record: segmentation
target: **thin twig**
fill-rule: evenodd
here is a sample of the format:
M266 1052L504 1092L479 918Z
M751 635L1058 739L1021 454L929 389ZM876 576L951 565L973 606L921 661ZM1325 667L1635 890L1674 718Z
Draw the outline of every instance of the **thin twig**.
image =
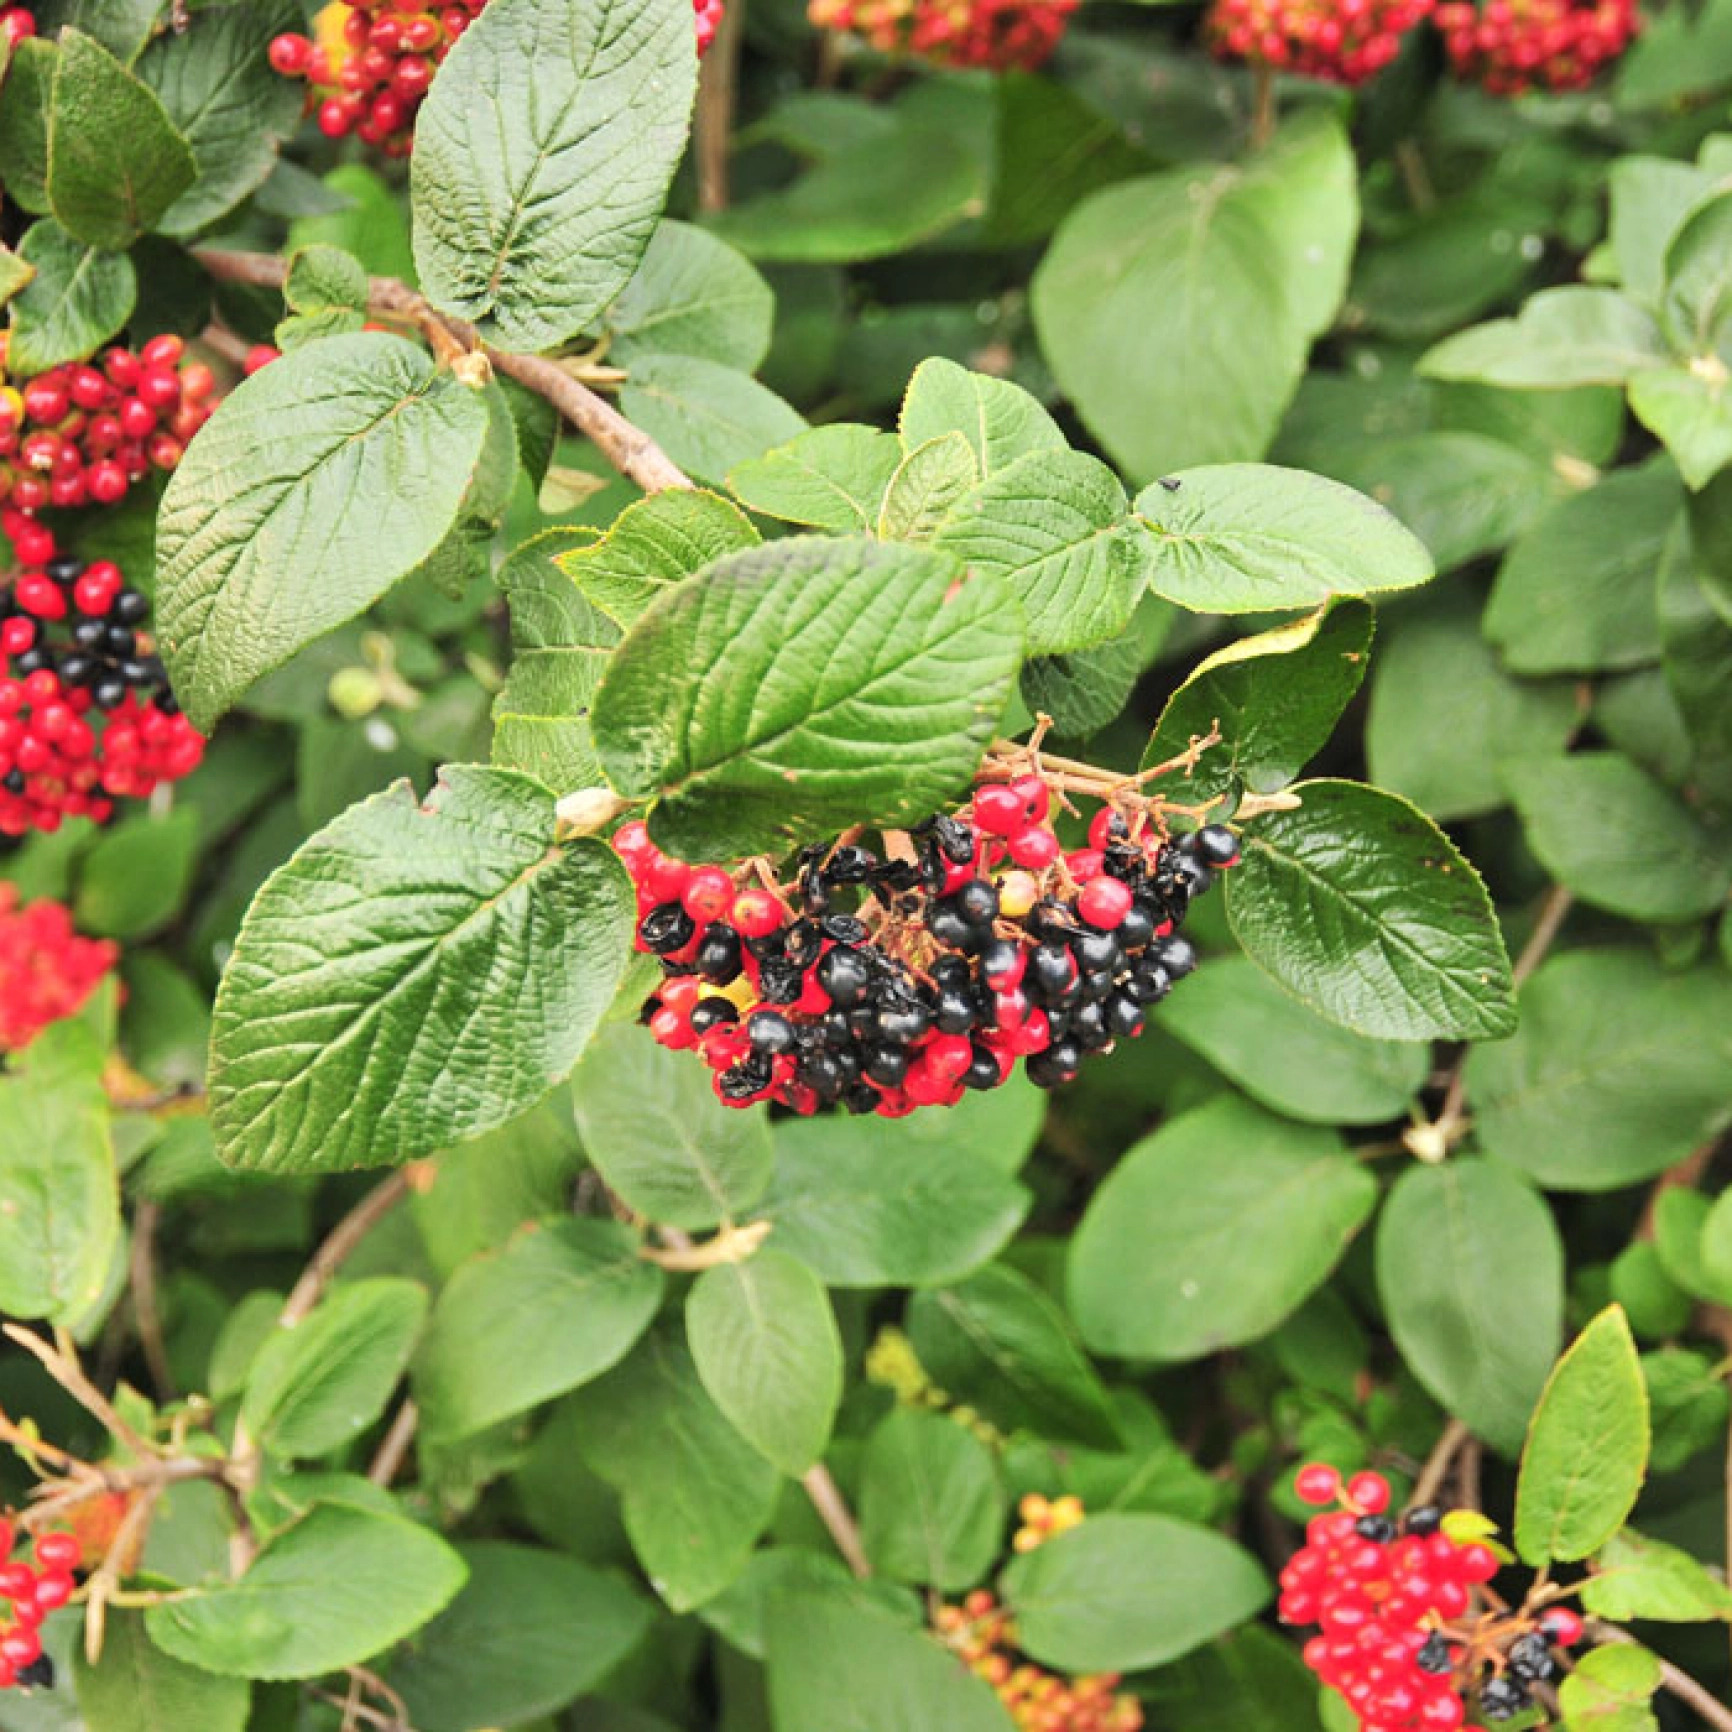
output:
M312 1311L339 1269L358 1248L369 1233L402 1201L410 1189L408 1168L393 1173L367 1193L336 1225L314 1253L286 1300L277 1322L279 1328L293 1328Z
M132 1238L129 1261L129 1279L134 1323L142 1351L158 1400L172 1400L178 1393L164 1338L155 1279L155 1242L161 1216L161 1205L150 1199L141 1200L134 1209Z
M438 312L420 292L393 278L369 278L368 310L400 319L421 329L438 351L454 347L470 354L483 353L491 366L547 400L592 441L613 466L647 492L693 485L652 439L554 361L540 356L519 354L483 345L474 327L461 320ZM217 280L281 289L287 277L287 261L277 255L199 248L193 256Z
M842 1557L856 1578L865 1579L871 1575L871 1567L864 1551L854 1517L828 1469L820 1462L811 1467L801 1478L802 1486Z
M1732 1708L1720 1701L1690 1675L1665 1658L1657 1656L1663 1688L1696 1710L1707 1725L1721 1732L1732 1732ZM1596 1643L1641 1645L1636 1637L1620 1627L1597 1619L1589 1619L1586 1627Z
M401 1404L377 1450L368 1469L368 1479L380 1487L390 1486L402 1468L418 1427L419 1413L416 1403L407 1397Z
M744 1262L754 1255L770 1232L773 1224L769 1219L763 1219L740 1226L725 1226L712 1238L701 1243L671 1244L665 1248L646 1244L639 1247L638 1256L670 1272L697 1272L727 1264Z
M157 1500L164 1488L159 1484L145 1486L131 1502L117 1528L100 1564L87 1585L84 1633L84 1649L87 1660L93 1665L100 1660L106 1625L106 1605L119 1586L128 1562L140 1548Z
M730 201L729 169L737 96L737 83L747 0L729 0L715 37L705 57L700 78L693 133L697 170L699 210L713 214L727 209Z
M115 1437L139 1458L148 1458L154 1453L152 1445L135 1430L89 1380L75 1360L21 1326L9 1323L0 1326L6 1336L38 1359L53 1378Z
M1451 1419L1431 1451L1414 1486L1411 1499L1413 1507L1424 1507L1435 1503L1459 1452L1472 1437L1469 1429L1461 1420Z

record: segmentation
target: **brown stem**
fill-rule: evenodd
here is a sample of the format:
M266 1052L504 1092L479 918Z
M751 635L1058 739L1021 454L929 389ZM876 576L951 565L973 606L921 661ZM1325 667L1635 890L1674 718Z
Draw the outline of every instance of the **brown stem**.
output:
M292 1289L277 1320L279 1328L292 1328L306 1317L317 1304L332 1278L368 1235L409 1193L409 1169L398 1169L368 1192L337 1224L316 1251Z
M1423 1507L1435 1503L1458 1454L1471 1438L1470 1429L1460 1420L1451 1419L1430 1453L1414 1486L1411 1501L1414 1507Z
M1732 1732L1732 1708L1717 1699L1702 1685L1670 1661L1658 1657L1663 1688L1696 1711L1707 1725L1721 1732ZM1596 1643L1638 1644L1638 1640L1626 1630L1598 1619L1589 1619L1586 1627Z
M699 209L707 214L727 210L730 201L729 166L737 98L737 85L747 0L730 0L702 66L694 122L694 142L697 165Z
M1424 214L1436 209L1437 198L1426 163L1415 139L1408 137L1399 141L1395 147L1394 160L1410 203L1417 212Z
M1273 70L1267 63L1259 62L1253 68L1253 111L1249 143L1254 151L1259 151L1266 147L1274 135L1278 114Z
M463 321L440 313L416 290L393 278L369 278L369 311L409 321L426 333L438 352L456 348L468 353L481 351L493 368L547 399L597 446L614 467L648 493L693 484L652 440L553 360L483 346L475 329ZM194 254L206 271L219 280L280 289L287 276L287 261L277 255L199 248Z
M745 1262L756 1252L770 1232L773 1223L765 1218L742 1226L725 1226L707 1242L694 1243L680 1234L685 1243L670 1243L667 1248L648 1245L640 1246L638 1255L645 1260L672 1272L697 1272L726 1264Z
M36 1357L55 1380L133 1454L146 1459L155 1453L150 1443L131 1427L86 1377L76 1360L15 1323L0 1326L7 1337Z
M163 1487L159 1484L144 1487L130 1504L120 1522L99 1566L87 1584L83 1650L92 1666L100 1660L106 1624L106 1604L117 1589L128 1561L139 1549Z
M369 1466L368 1477L375 1485L388 1486L395 1480L406 1459L418 1426L419 1412L415 1401L406 1398L397 1411Z
M140 1201L134 1211L129 1267L129 1278L134 1322L140 1345L158 1400L171 1400L178 1393L164 1340L155 1277L155 1242L161 1214L160 1204L148 1199Z
M864 1551L854 1517L828 1469L820 1461L800 1478L803 1488L845 1562L857 1578L864 1579L871 1575L871 1567Z

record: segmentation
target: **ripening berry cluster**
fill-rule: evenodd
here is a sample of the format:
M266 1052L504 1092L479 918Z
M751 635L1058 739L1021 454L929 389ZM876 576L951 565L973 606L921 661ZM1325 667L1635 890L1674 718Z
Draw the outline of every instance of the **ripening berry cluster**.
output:
M450 0L444 4L422 4L415 0L333 0L317 16L315 37L290 32L274 39L267 51L277 73L308 81L307 105L327 138L355 136L392 157L410 153L416 115L437 71L454 44L484 8L488 0ZM723 0L694 0L698 51L701 55L713 40L723 13Z
M82 1560L80 1542L69 1532L48 1532L35 1537L33 1563L13 1554L16 1536L10 1523L0 1519L0 1604L8 1618L0 1627L0 1687L51 1688L55 1678L52 1663L43 1652L38 1630L45 1616L69 1602L75 1587L73 1572Z
M147 341L138 352L115 346L102 355L101 364L69 363L14 384L4 382L6 336L0 334L0 499L22 512L120 502L134 484L155 470L173 470L190 440L212 413L216 379L204 362L185 360L183 339L167 333Z
M1389 64L1399 52L1403 37L1431 13L1435 0L1216 0L1205 21L1205 37L1220 54L1347 86L1363 83Z
M1016 1628L1009 1614L988 1590L975 1590L959 1605L940 1605L933 1620L940 1637L972 1670L992 1686L1019 1732L1140 1732L1144 1722L1141 1706L1134 1696L1118 1693L1119 1674L1105 1673L1065 1678L1035 1665L1017 1654Z
M110 941L87 939L75 933L70 912L62 905L45 899L20 908L15 886L0 882L0 1053L23 1050L46 1026L75 1014L119 959L118 947Z
M1444 0L1434 15L1456 75L1476 81L1496 95L1518 95L1537 88L1559 91L1582 89L1591 83L1602 68L1622 54L1642 25L1635 0L1491 0L1481 8L1467 0Z
M857 34L879 53L911 56L948 67L1034 70L1048 60L1064 33L1079 0L809 0L809 19L820 28Z
M116 797L146 798L158 785L190 775L202 759L205 742L176 706L163 665L143 630L150 607L142 593L125 585L117 565L55 554L53 535L45 527L8 509L0 520L22 562L44 555L40 564L26 564L0 592L0 837L55 830L70 816L106 820Z
M1021 1524L1012 1537L1012 1549L1019 1553L1030 1551L1054 1537L1080 1524L1086 1515L1082 1500L1074 1495L1065 1495L1051 1500L1039 1494L1027 1494L1019 1501L1018 1512Z
M1285 1623L1320 1627L1304 1647L1305 1664L1355 1710L1363 1732L1455 1732L1467 1719L1466 1697L1476 1696L1478 1712L1485 1721L1504 1721L1530 1705L1529 1685L1553 1674L1550 1644L1571 1645L1581 1636L1581 1620L1564 1606L1549 1606L1537 1619L1495 1614L1476 1619L1476 1590L1495 1576L1499 1560L1489 1546L1473 1541L1459 1544L1444 1531L1442 1512L1430 1506L1408 1511L1398 1522L1387 1515L1391 1488L1377 1473L1359 1473L1344 1485L1335 1469L1316 1463L1300 1470L1295 1487L1302 1502L1336 1508L1310 1519L1306 1544L1281 1571L1279 1615Z
M666 1048L696 1049L715 1072L715 1091L729 1106L774 1100L804 1115L840 1101L852 1112L899 1117L922 1105L956 1105L966 1091L999 1087L1022 1058L1028 1079L1046 1088L1074 1079L1084 1055L1141 1034L1147 1010L1197 965L1196 952L1176 931L1193 898L1239 858L1236 837L1222 825L1170 840L1133 815L1104 805L1091 823L1088 847L1066 853L1054 831L1049 786L1038 774L982 784L961 815L931 817L911 831L914 858L884 859L850 840L805 849L791 892L753 869L691 864L662 854L639 821L622 826L613 839L638 893L637 948L661 957L666 978L642 1012L653 1037Z
M0 34L12 45L36 33L35 19L30 8L20 5L0 7Z

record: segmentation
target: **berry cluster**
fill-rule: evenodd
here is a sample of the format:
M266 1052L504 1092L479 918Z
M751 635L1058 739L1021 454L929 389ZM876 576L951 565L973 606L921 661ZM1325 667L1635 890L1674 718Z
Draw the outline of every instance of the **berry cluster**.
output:
M308 81L307 104L321 132L334 139L354 135L392 157L410 153L416 115L438 69L451 48L485 6L488 0L449 0L444 4L405 0L334 0L318 14L315 39L298 33L281 34L269 46L269 61L279 74ZM698 50L701 55L713 40L723 12L723 0L694 0Z
M159 784L186 777L201 762L205 741L180 712L143 626L150 610L145 596L124 584L119 568L106 560L89 564L55 552L52 533L10 509L0 519L21 560L29 562L0 593L0 837L57 829L67 816L106 820L116 797L147 797Z
M1067 1678L1046 1671L1016 1654L1015 1623L988 1590L975 1590L960 1605L939 1606L934 1621L940 1637L974 1672L992 1686L1019 1732L1138 1732L1144 1723L1142 1708L1134 1696L1116 1693L1120 1675L1107 1673Z
M46 899L20 908L15 886L0 882L0 1054L25 1048L43 1028L76 1012L118 960L118 947L112 943L77 936L68 909Z
M1504 1721L1530 1705L1529 1686L1553 1675L1552 1643L1568 1647L1581 1637L1581 1619L1563 1606L1549 1606L1536 1616L1479 1607L1480 1591L1495 1576L1500 1562L1490 1547L1474 1541L1458 1544L1443 1528L1443 1512L1429 1506L1411 1510L1398 1521L1389 1518L1390 1487L1380 1475L1360 1472L1344 1484L1332 1467L1314 1463L1300 1471L1295 1487L1302 1502L1338 1506L1308 1522L1306 1544L1281 1572L1279 1614L1286 1623L1319 1626L1320 1632L1305 1644L1304 1661L1323 1683L1337 1690L1359 1717L1363 1732L1452 1732L1467 1720L1466 1697L1477 1694L1478 1713L1487 1721Z
M34 1564L12 1554L16 1536L11 1524L0 1519L0 1601L9 1609L9 1620L0 1627L0 1687L53 1687L53 1664L43 1652L38 1630L45 1616L69 1602L75 1587L73 1572L81 1561L81 1543L69 1532L47 1532L34 1538Z
M36 28L33 12L23 5L0 6L0 33L12 46L25 38L34 35Z
M1036 69L1049 58L1063 34L1079 0L809 0L809 19L819 28L857 33L879 53L909 55L940 65L963 68Z
M613 841L638 890L637 948L661 957L666 979L642 1012L654 1038L669 1049L696 1048L716 1073L715 1091L730 1106L773 1100L804 1114L839 1101L853 1112L899 1117L922 1105L955 1105L967 1090L997 1088L1022 1058L1029 1079L1045 1088L1072 1080L1084 1056L1141 1033L1148 1009L1196 966L1196 950L1176 932L1191 900L1239 857L1237 839L1221 825L1171 840L1147 823L1146 801L1128 815L1108 804L1092 820L1087 847L1066 853L1054 831L1049 783L1032 774L980 785L962 814L929 818L910 833L903 857L881 858L849 837L803 851L791 892L777 884L763 860L738 868L689 864L661 853L640 821L622 826Z
M1050 1500L1039 1494L1027 1494L1019 1501L1018 1510L1021 1524L1012 1537L1012 1550L1021 1553L1035 1549L1047 1540L1080 1524L1084 1518L1085 1512L1081 1499L1072 1494Z
M1635 0L1491 0L1481 8L1469 0L1445 0L1435 12L1451 65L1458 76L1477 81L1495 95L1518 95L1537 88L1559 91L1584 88L1628 47L1642 25Z
M1371 78L1397 56L1404 37L1432 11L1434 0L1215 0L1205 20L1205 36L1217 54L1338 84L1357 85Z
M22 512L120 502L132 486L154 470L172 470L178 463L189 440L212 412L216 380L207 364L185 360L183 339L167 333L147 341L139 351L114 346L102 356L100 366L70 362L13 385L4 382L6 336L0 334L0 498Z

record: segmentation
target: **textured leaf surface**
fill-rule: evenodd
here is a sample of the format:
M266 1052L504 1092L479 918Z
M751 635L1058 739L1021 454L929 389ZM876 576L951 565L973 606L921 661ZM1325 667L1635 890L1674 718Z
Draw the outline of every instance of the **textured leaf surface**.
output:
M1563 1256L1556 1226L1543 1200L1507 1170L1482 1160L1457 1158L1440 1167L1412 1167L1397 1181L1380 1218L1376 1246L1377 1281L1396 1346L1421 1383L1451 1412L1501 1452L1514 1457L1554 1359L1563 1318Z
M1247 1552L1215 1531L1156 1514L1097 1513L1013 1561L1001 1579L1002 1597L1016 1620L1020 1645L1035 1661L1071 1672L1115 1671L1163 1665L1254 1616L1269 1598L1270 1586L1260 1566Z
M368 333L309 343L241 384L193 442L165 493L159 521L156 623L175 689L194 723L206 730L256 679L332 628L354 616L431 555L450 533L482 455L488 427L487 401L402 338Z
M97 1040L83 1024L67 1021L45 1030L0 1078L0 1312L68 1324L85 1316L103 1291L120 1232L119 1204L107 1102L101 1079L103 1054Z
M1686 1622L1732 1620L1732 1591L1691 1554L1624 1526L1608 1540L1596 1559L1596 1574L1583 1588L1583 1604L1595 1616L1621 1622L1631 1619Z
M1439 829L1413 807L1383 791L1337 780L1299 784L1301 808L1260 816L1245 833L1245 859L1228 877L1228 914L1240 943L1257 964L1313 1009L1359 1032L1384 1039L1498 1038L1514 1028L1514 1002L1508 960L1487 893L1476 873Z
M1501 319L1455 334L1433 348L1421 361L1421 371L1439 379L1470 380L1511 388L1554 388L1590 384L1623 384L1635 373L1665 363L1667 348L1654 317L1618 292L1601 288L1570 286L1542 291L1528 300L1517 319Z
M929 542L951 514L965 515L967 498L979 479L979 462L965 435L951 431L919 445L902 458L887 488L875 531L884 539ZM1016 550L1001 546L988 552L990 557L1016 556Z
M999 581L981 574L963 582L953 561L935 553L852 540L802 538L731 556L657 600L616 652L595 704L594 724L602 762L616 789L632 798L660 797L651 828L670 851L739 855L839 823L912 820L928 812L967 775L1003 711L1021 646L1016 610Z
M811 429L759 457L738 465L727 477L729 489L750 509L791 522L845 534L870 534L876 531L884 494L902 459L902 447L894 435L862 424L842 423Z
M722 240L689 224L667 220L658 224L632 279L607 311L605 323L614 338L610 355L628 368L635 356L646 353L691 354L751 373L760 365L769 347L775 308L774 293L752 264Z
M1523 986L1518 1031L1507 1044L1476 1047L1469 1056L1465 1080L1478 1136L1488 1150L1552 1189L1591 1191L1616 1189L1666 1170L1723 1127L1732 1113L1732 984L1713 966L1670 974L1646 953L1634 950L1586 950L1553 957Z
M824 1286L807 1266L770 1246L743 1262L706 1270L693 1286L686 1305L686 1328L695 1366L707 1392L740 1433L783 1472L797 1477L821 1456L829 1438L843 1384L843 1346Z
M1657 1732L1660 1725L1650 1704L1661 1683L1660 1661L1646 1648L1623 1644L1595 1649L1584 1655L1559 1687L1559 1702L1572 1732Z
M1514 1534L1517 1551L1534 1567L1555 1561L1576 1562L1595 1552L1617 1532L1634 1505L1645 1476L1650 1440L1647 1392L1628 1318L1615 1304L1591 1321L1557 1363L1531 1421L1517 1491Z
M250 1714L251 1692L246 1679L218 1676L190 1665L157 1648L146 1634L142 1612L110 1609L100 1663L91 1666L80 1644L74 1660L78 1709L87 1732L223 1732L243 1732Z
M1084 1338L1095 1350L1123 1357L1187 1360L1259 1338L1275 1327L1323 1282L1376 1202L1376 1184L1330 1131L1286 1123L1234 1097L1185 1113L1133 1147L1097 1190L1069 1247L1066 1291Z
M240 1580L191 1589L144 1615L149 1637L170 1655L210 1672L262 1679L308 1678L364 1661L425 1623L454 1597L467 1574L459 1555L434 1533L406 1519L343 1503L315 1504L306 1515L272 1537Z
M688 1230L708 1229L750 1207L763 1193L773 1167L770 1131L764 1115L728 1108L715 1096L711 1073L690 1054L663 1049L631 1023L605 1029L573 1076L572 1093L578 1125L587 1155L610 1186L631 1207L650 1220Z
M481 1252L463 1264L443 1289L414 1369L415 1388L429 1435L456 1438L475 1433L596 1378L619 1362L651 1323L665 1284L660 1270L637 1255L637 1241L621 1223L581 1219L531 1223L496 1251Z
M973 448L983 477L991 477L1026 455L1037 451L1058 452L1067 448L1063 433L1046 409L1026 390L1014 382L971 371L942 357L924 360L913 373L901 407L899 429L904 448L909 452L950 432L960 432Z
M418 116L411 172L416 267L435 305L478 323L486 335L510 348L540 350L572 337L598 318L630 280L649 241L684 144L697 71L691 18L682 0L497 0L459 39Z
M1235 463L1182 471L1146 489L1137 497L1135 510L1146 524L1155 549L1148 581L1157 594L1197 612L1234 613L1317 606L1336 596L1411 588L1434 575L1433 559L1422 543L1381 506L1360 493L1319 476L1269 465Z
M632 914L629 881L606 845L589 840L554 849L552 798L541 786L510 772L454 765L423 805L405 784L358 805L310 840L266 884L248 914L217 996L212 1048L211 1113L220 1152L229 1164L265 1171L310 1171L400 1161L486 1131L532 1105L571 1069L610 1000L626 959Z
M638 357L621 392L620 407L630 421L653 438L676 464L700 481L720 485L735 467L789 441L806 429L805 420L784 400L744 371L701 356L656 352Z
M861 1541L876 1571L897 1580L953 1592L979 1580L1001 1547L1006 1502L991 1452L971 1433L944 1416L899 1406L875 1427L865 1446L860 1497Z
M20 376L28 376L89 355L124 326L136 303L136 273L129 255L92 248L72 238L51 218L33 224L23 237L18 256L35 274L13 301L7 360Z
M169 116L160 98L92 37L70 27L61 33L49 123L47 192L55 217L72 236L95 247L124 248L153 228L198 175L194 153Z

